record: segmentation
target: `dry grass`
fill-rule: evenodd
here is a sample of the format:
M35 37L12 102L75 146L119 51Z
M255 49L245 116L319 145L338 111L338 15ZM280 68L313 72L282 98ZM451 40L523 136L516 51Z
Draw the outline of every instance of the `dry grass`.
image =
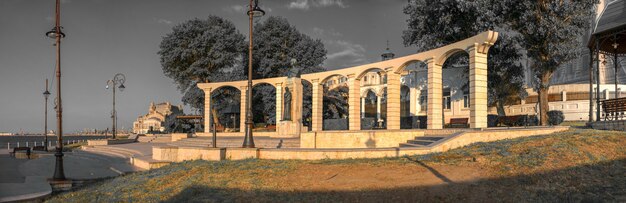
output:
M550 202L569 201L626 201L626 133L616 132L574 129L563 133L476 144L442 153L400 158L308 161L288 161L254 160L210 162L204 161L192 161L174 164L155 170L132 174L104 181L73 192L59 194L53 197L50 202L275 202L344 202L363 201L370 202L411 201L477 202L492 201L546 201Z

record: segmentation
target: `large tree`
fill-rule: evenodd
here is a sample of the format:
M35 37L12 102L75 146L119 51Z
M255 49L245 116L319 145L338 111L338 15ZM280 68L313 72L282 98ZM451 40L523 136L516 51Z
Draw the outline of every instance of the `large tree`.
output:
M204 81L215 82L237 80L244 78L241 66L241 54L245 46L245 37L237 31L233 23L220 17L211 15L206 19L193 19L182 23L173 27L172 32L167 34L161 41L159 54L162 68L165 75L173 79L179 90L184 94L183 98L183 102L195 108L204 109L204 93L195 84Z
M326 57L327 52L321 40L312 38L300 32L283 17L270 16L254 26L253 51L253 79L261 78L284 77L294 67L291 63L292 58L296 60L295 68L300 68L303 74L323 71L322 65ZM255 100L254 104L261 107L253 109L254 114L261 114L267 117L270 122L275 122L275 96L269 94L273 93L270 86L263 86L253 89L258 91L253 92ZM306 118L311 107L310 88L304 88L305 93L303 109L303 117ZM248 60L248 53L246 48L243 64L247 68Z
M498 114L504 115L504 105L510 104L514 99L526 94L523 87L523 70L519 62L521 56L518 44L503 27L498 27L503 19L497 17L498 13L491 9L485 8L482 3L488 0L469 1L447 0L434 1L420 0L411 1L404 9L404 13L409 15L408 24L408 29L404 31L403 38L405 46L415 46L418 52L429 50L462 40L489 29L495 29L500 32L500 38L490 50L488 58L488 92L490 104L495 104L498 108ZM449 68L453 66L465 67L463 77L468 78L468 54L455 54L448 59L442 68ZM462 88L467 88L468 80Z
M509 0L502 9L506 15L506 20L512 29L519 33L522 47L526 49L528 57L532 60L533 65L531 66L539 82L536 84L535 88L539 93L541 114L541 125L548 125L547 110L549 110L548 99L548 92L551 78L554 72L560 67L579 57L581 44L580 37L589 30L594 15L594 6L598 3L597 0L538 0L534 1L516 0Z

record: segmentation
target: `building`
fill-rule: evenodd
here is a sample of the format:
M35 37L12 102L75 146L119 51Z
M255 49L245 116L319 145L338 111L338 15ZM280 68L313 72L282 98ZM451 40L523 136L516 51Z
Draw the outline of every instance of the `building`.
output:
M162 132L165 130L164 123L167 116L173 113L176 114L182 114L183 110L182 105L175 106L168 102L160 103L156 105L151 101L148 113L146 115L140 116L137 119L133 124L133 133L142 134L153 132Z

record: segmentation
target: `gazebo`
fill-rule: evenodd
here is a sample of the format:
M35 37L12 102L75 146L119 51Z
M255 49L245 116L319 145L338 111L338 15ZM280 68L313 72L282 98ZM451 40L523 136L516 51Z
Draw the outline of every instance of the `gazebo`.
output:
M590 107L593 105L593 83L595 78L596 87L595 93L596 113L596 121L600 121L600 64L601 62L600 55L604 55L606 60L611 56L615 70L615 95L613 99L619 98L618 89L617 87L618 83L617 78L618 66L621 65L618 58L626 55L626 0L617 0L608 4L596 22L589 40L588 45L590 52L590 75L589 79L590 89L589 93ZM593 108L590 108L589 117L589 121L593 120ZM594 62L596 63L595 68L594 67ZM595 77L593 75L594 71L595 71ZM626 102L622 105L626 106ZM610 98L604 98L608 100Z

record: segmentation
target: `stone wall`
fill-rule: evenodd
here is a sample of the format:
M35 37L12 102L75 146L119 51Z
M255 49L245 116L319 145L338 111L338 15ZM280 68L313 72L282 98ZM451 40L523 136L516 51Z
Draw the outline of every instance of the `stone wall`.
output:
M375 148L398 147L400 143L404 143L419 136L424 136L424 131L402 130L378 130L380 131L373 130L367 131L363 131L332 131L312 132L302 133L300 147L303 148Z
M280 149L248 148L200 148L163 146L153 147L153 158L155 162L164 161L177 162L188 160L200 159L213 161L222 160L236 160L253 158L282 160L289 159L307 160L336 159L374 158L393 157L398 157L441 152L479 142L486 142L538 135L545 135L567 130L570 127L562 126L550 127L514 128L491 129L480 131L471 131L461 132L457 134L436 142L433 146L421 148L405 148L395 147L373 148L302 148ZM303 142L311 142L315 139L312 133L304 133L310 136L303 136ZM403 132L402 130L388 132L393 133ZM345 134L350 131L347 131L336 135Z

